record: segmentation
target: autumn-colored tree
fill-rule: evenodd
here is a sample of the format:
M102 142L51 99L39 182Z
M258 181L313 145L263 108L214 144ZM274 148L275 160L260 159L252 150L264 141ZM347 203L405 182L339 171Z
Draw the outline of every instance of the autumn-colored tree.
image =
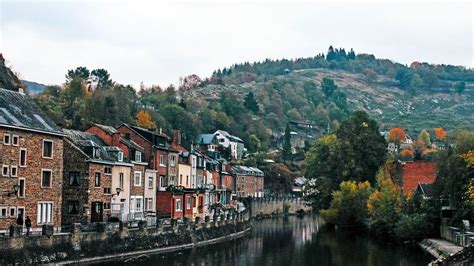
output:
M156 125L151 116L148 112L144 111L139 111L136 116L136 122L137 126L149 129L154 128L156 128Z
M446 138L447 134L447 132L442 128L434 128L435 135L437 140L444 140Z
M397 149L398 149L401 142L406 141L406 136L405 132L403 128L391 128L388 134L388 141L391 142L395 143L397 145Z
M408 149L405 149L400 152L400 156L403 161L412 161L414 157L414 152L412 150Z

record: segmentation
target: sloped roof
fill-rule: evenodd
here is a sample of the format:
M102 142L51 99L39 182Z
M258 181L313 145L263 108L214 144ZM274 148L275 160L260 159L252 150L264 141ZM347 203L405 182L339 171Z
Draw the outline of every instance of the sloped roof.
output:
M0 88L0 126L2 125L26 130L37 131L58 135L62 135L63 133L61 129L47 116L41 110L30 97L23 93L8 90Z
M260 176L264 176L264 172L259 169L255 167L251 167L239 165L232 167L232 172L238 175L247 175Z
M436 179L437 174L435 162L421 161L417 161L413 162L408 162L403 165L402 179L403 183L403 191L405 195L411 195L417 188L419 183L428 184L432 184Z
M426 196L431 196L432 194L433 184L420 183L418 186L417 190L419 189L422 194Z
M67 138L73 142L77 146L85 153L91 156L91 154L88 154L88 148L91 147L95 148L97 150L96 157L92 159L97 159L107 161L115 161L115 158L108 152L116 152L121 150L117 147L109 146L101 139L96 135L91 133L78 131L76 130L62 129Z
M114 127L110 126L103 125L99 124L93 124L98 127L107 133L107 134L112 135L116 133L118 133L118 132Z
M215 134L200 134L197 139L197 144L207 145L212 144L213 140L214 140Z

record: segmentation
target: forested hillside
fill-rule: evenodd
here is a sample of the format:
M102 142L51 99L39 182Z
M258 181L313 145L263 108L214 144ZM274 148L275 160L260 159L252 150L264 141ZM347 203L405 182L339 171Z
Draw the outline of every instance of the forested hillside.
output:
M143 86L137 91L132 87L116 83L105 69L89 70L83 67L67 71L65 84L61 86L49 86L35 98L40 106L52 116L57 123L67 128L84 129L92 123L100 123L115 126L121 123L137 123L150 128L162 128L168 132L173 128L181 128L187 138L194 139L198 134L223 129L242 138L251 152L269 149L282 134L289 121L305 121L318 127L310 132L304 130L309 141L319 135L335 129L353 110L364 109L385 128L394 126L408 128L416 132L423 128L441 127L451 130L461 127L471 127L474 123L474 70L448 65L433 65L415 62L407 66L366 54L330 48L327 53L309 58L238 64L215 71L210 78L202 79L195 75L182 78L178 87ZM141 114L137 122L137 114L141 110Z

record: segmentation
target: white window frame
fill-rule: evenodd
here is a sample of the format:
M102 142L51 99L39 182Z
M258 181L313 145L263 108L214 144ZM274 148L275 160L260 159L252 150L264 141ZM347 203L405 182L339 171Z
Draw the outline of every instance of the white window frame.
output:
M175 202L175 211L182 211L182 208L181 199L176 199Z
M117 158L119 162L122 162L123 160L123 152L121 151L119 151L117 157L119 158Z
M17 193L17 197L20 198L25 198L26 196L26 179L24 178L19 178L18 181L19 189ZM21 186L20 184L22 180L23 182L23 191L21 190ZM19 192L22 192L23 195L22 196L20 195L21 193Z
M154 186L153 185L154 181L153 183L154 180L152 179L154 179L153 176L148 176L148 189L153 189Z
M134 174L134 186L138 186L138 187L142 186L141 181L142 176L142 172L140 171L135 171ZM136 181L137 181L137 174L141 175L140 176L139 181L138 185Z
M52 188L53 178L53 171L50 169L41 169L41 177L40 182L41 188ZM43 184L43 172L49 172L51 173L50 180L50 186L48 187L44 187Z
M54 202L50 201L39 201L37 204L37 223L38 225L47 224L53 224L53 220Z
M94 188L99 188L101 187L102 179L102 173L100 172L94 172ZM97 174L99 174L99 183L97 187L97 184Z
M25 148L20 148L19 159L19 166L22 167L26 167L27 165L27 149ZM22 164L21 159L21 155L24 150L25 156L24 164Z
M11 145L11 134L4 134L3 137L3 145ZM5 138L8 137L8 142L5 141Z
M144 210L144 205L143 207L144 202L143 200L143 196L131 196L131 199L130 204L132 204L131 207L131 212L138 213L143 212Z
M176 166L176 156L174 155L170 155L170 165L172 166Z
M135 161L138 162L142 162L142 155L141 151L135 151Z
M191 198L191 197L189 194L186 198L186 209L190 209L192 208L191 204L192 206L191 201L192 203Z
M17 135L12 135L11 140L11 145L14 146L19 146L19 136ZM16 138L16 145L15 143L14 139L15 140Z
M10 176L13 177L18 177L18 166L14 165L11 165L10 168ZM15 174L14 172L15 170Z
M19 209L23 209L23 217L22 215L23 220L25 220L27 215L26 214L26 210L24 206L17 206L17 211L16 215L17 213L17 219L19 214Z
M54 155L54 144L53 140L49 139L43 139L42 154L42 158L47 159L53 159ZM50 142L51 144L51 157L46 157L44 156L44 152L45 142Z
M145 198L146 206L146 211L152 211L154 210L153 205L153 198Z
M2 165L2 176L5 177L9 177L10 172L9 165ZM5 168L6 170L6 175L5 172Z
M17 210L15 206L12 206L8 208L8 217L11 218L18 218L16 217L17 211ZM13 215L11 214L12 212L13 209Z
M165 160L165 156L162 154L158 155L160 156L160 166L164 166L162 167L166 166Z
M5 206L1 206L0 209L0 219L6 219L8 216L8 208ZM5 213L5 215L2 215L3 210Z

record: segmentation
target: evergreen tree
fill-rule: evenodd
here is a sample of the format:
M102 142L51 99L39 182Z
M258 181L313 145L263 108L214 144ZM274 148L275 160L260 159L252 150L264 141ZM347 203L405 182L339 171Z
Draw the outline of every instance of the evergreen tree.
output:
M322 82L321 83L321 88L324 93L327 97L330 97L337 88L337 86L333 80L329 78L323 78Z
M291 143L291 132L289 124L286 125L285 131L283 147L283 158L285 162L289 159L291 158L292 153L291 148L292 150Z
M348 60L355 60L356 56L355 53L352 48L351 49L348 54L347 57Z
M326 58L328 62L329 61L336 59L336 52L335 52L333 47L331 46L333 45L331 45L328 50Z
M253 92L249 92L245 97L244 102L244 106L251 111L256 114L259 112L259 108L258 103L256 100Z

